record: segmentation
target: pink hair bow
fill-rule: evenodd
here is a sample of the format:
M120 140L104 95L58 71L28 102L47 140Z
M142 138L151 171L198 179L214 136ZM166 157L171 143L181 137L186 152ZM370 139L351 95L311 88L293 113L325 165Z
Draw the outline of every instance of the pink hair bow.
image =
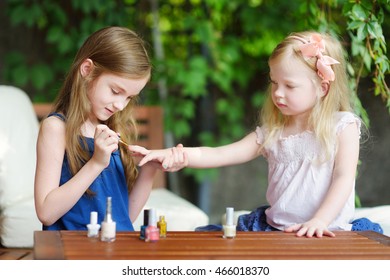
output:
M315 34L310 37L310 42L305 41L300 38L300 39L304 44L299 47L302 54L304 58L317 57L317 61L316 65L317 69L317 74L326 82L335 80L335 75L331 65L335 64L339 64L339 62L331 57L323 54L325 50L325 43L321 35Z

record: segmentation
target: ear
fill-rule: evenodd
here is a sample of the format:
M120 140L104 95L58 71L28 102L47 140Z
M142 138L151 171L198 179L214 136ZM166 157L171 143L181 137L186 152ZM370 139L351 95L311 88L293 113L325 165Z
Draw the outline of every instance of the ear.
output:
M323 97L327 95L329 90L329 85L330 87L329 81L322 81L321 84L321 97Z
M80 67L80 72L83 77L85 77L89 75L93 69L94 65L92 60L88 58L83 61Z

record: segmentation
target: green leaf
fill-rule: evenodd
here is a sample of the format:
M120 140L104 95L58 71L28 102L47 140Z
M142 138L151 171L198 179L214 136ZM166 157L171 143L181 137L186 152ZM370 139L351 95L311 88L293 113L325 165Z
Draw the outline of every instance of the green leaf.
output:
M352 10L352 14L353 18L361 21L365 21L367 17L367 15L365 11L361 5L357 4L353 6Z
M27 84L28 80L29 74L27 67L24 65L19 65L13 69L11 73L12 77L11 76L13 83L17 86L23 87Z
M347 29L352 30L357 29L361 26L364 25L364 22L360 21L353 21L349 23L348 24Z
M52 43L56 43L61 40L60 39L62 35L63 30L58 26L53 26L48 29L48 30L46 38L47 42Z
M363 24L358 28L357 33L357 39L361 41L365 40L366 36L367 38L368 33L367 28L367 24Z
M50 69L48 65L40 64L33 66L30 71L31 79L32 84L33 84L36 89L41 90L48 84L53 81L53 73L51 69Z
M366 51L363 56L363 59L366 69L370 71L371 67L372 59L368 52L369 51Z

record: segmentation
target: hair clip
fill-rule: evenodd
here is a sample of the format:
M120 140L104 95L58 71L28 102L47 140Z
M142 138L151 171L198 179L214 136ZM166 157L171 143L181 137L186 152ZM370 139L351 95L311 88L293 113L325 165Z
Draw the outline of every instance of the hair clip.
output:
M297 36L291 36L289 37L299 40L304 44L298 47L302 54L305 59L315 57L317 57L316 68L317 66L317 73L325 82L334 81L335 79L335 75L331 65L335 64L339 64L340 62L336 60L329 56L322 54L325 50L325 42L320 34L312 34L309 41Z

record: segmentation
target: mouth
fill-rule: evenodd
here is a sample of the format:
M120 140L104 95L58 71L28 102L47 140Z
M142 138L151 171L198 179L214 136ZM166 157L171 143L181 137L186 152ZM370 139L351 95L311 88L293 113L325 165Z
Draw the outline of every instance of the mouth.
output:
M109 116L110 114L110 116L114 114L114 111L111 110L107 108L105 108L106 111Z
M288 106L282 103L276 103L277 107L280 108L285 108Z

